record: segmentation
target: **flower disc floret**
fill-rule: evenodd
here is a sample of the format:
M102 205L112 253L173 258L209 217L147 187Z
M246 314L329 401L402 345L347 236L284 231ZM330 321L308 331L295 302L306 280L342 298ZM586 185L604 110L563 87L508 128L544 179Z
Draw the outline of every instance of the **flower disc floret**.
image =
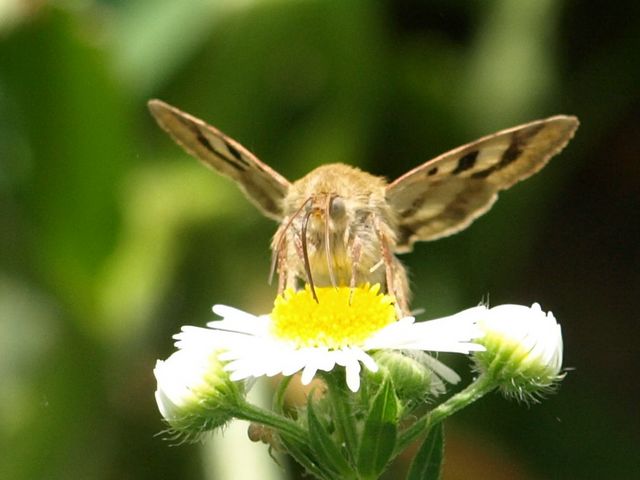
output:
M310 347L324 347L332 349L338 349L354 345L360 345L375 332L397 320L393 297L380 293L380 284L360 288L338 287L316 287L317 300L316 302L308 285L304 290L296 291L288 289L276 299L272 313L272 332L275 337L292 342L299 348Z

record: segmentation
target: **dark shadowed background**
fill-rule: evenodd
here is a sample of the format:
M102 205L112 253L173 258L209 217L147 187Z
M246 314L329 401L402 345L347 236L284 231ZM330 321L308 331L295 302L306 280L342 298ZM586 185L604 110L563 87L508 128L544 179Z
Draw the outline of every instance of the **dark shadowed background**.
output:
M189 479L268 478L260 471L225 474L225 467L242 468L253 454L268 462L267 447L241 439L224 456L215 450L233 437L216 435L210 443L172 447L154 435L163 428L154 400L153 365L173 351L171 336L184 324L202 325L213 318L209 306L220 301L257 313L268 311L276 289L266 283L273 223L260 215L232 185L188 157L154 124L145 106L149 98L159 97L220 127L292 181L319 164L341 161L392 178L442 152L495 130L558 113L576 114L583 124L569 147L537 176L505 193L490 212L457 236L419 246L404 258L411 271L415 307L425 307L427 318L450 314L489 298L492 304L539 302L562 322L566 367L572 367L558 394L530 408L490 395L449 421L445 479L629 479L639 472L638 349L640 274L640 3L629 0L615 2L540 0L450 1L240 0L94 0L58 2L2 0L0 14L0 479ZM301 478L291 467L280 478ZM457 371L468 371L466 360L457 359Z

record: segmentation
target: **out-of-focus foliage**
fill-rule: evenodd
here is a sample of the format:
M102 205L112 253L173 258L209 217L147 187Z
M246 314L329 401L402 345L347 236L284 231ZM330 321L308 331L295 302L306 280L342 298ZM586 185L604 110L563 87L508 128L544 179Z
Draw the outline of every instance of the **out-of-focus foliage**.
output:
M29 2L2 0L0 10L0 479L68 478L222 478L234 463L247 467L248 450L267 458L267 448L240 441L232 456L219 455L220 435L210 445L173 447L154 435L163 428L153 398L152 364L172 351L170 336L183 324L205 324L211 303L223 302L257 312L268 311L275 290L266 283L269 264L268 241L274 229L231 185L186 156L157 128L146 111L146 100L157 96L213 123L243 143L288 178L295 179L321 163L343 161L392 178L436 154L494 130L556 113L578 114L583 124L571 146L539 175L505 194L491 212L458 236L417 247L405 260L411 269L416 308L425 306L429 318L472 306L488 294L493 304L542 302L564 325L567 365L574 367L557 395L530 409L492 396L448 423L445 478L629 478L638 472L637 359L637 294L640 289L640 168L640 13L637 2L492 0L483 2L396 0L253 0ZM255 466L230 478L267 478Z

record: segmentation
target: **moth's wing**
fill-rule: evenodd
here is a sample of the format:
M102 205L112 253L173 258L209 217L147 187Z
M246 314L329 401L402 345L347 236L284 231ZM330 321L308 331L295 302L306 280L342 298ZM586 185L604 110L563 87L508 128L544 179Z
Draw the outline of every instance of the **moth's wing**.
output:
M450 235L464 229L476 218L486 212L497 198L497 193L530 176L539 170L569 142L578 126L578 118L571 116L559 115L501 131L443 154L410 171L387 186L386 199L398 216L397 254L410 251L414 242L435 239Z
M155 99L148 102L149 109L161 127L180 145L190 154L196 157L209 167L236 182L250 200L268 217L279 220L283 217L283 201L290 187L290 182L263 162L237 142L207 123L159 100Z

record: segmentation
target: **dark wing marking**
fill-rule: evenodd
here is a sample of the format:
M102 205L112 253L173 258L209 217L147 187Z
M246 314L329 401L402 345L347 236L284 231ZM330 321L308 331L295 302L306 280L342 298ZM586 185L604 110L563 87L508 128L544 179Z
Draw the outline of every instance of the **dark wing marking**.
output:
M148 101L149 109L161 127L180 145L190 154L221 174L237 182L248 198L268 217L279 220L283 217L283 201L288 192L290 185L289 181L276 172L237 142L207 123L159 100Z
M579 124L576 117L559 115L498 132L443 154L410 171L387 186L386 196L387 200L398 216L398 235L396 253L410 252L413 242L435 239L450 235L467 227L473 220L487 211L496 199L499 191L505 189L537 172L569 142Z

